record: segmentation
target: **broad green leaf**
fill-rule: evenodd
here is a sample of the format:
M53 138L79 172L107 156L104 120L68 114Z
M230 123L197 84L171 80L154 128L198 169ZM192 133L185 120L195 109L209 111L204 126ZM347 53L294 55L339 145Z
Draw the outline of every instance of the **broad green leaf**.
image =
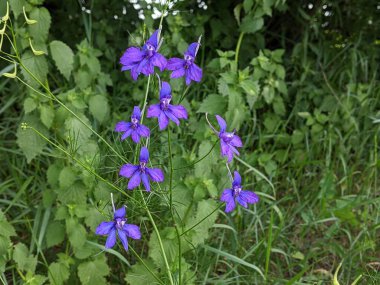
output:
M48 276L50 283L50 284L61 285L65 284L68 279L70 275L70 273L69 269L66 264L59 262L54 262L49 265Z
M240 85L246 93L247 97L247 102L251 110L253 109L254 104L257 100L259 95L260 89L258 82L251 79L247 79L241 82L240 81Z
M92 96L89 100L89 108L92 115L101 123L104 121L109 112L109 106L108 101L106 97L102 95L94 95L96 96Z
M32 159L42 152L43 149L47 142L31 129L22 129L20 126L17 131L17 143L23 152L27 159L27 162L30 163ZM39 124L39 119L33 116L26 116L23 121L27 123L28 125L32 126L40 132L45 135L47 135L47 130L40 122Z
M51 126L53 122L55 114L54 112L54 108L52 106L45 104L46 105L41 105L39 109L40 109L40 118L43 124L49 129Z
M132 266L130 270L129 269L127 273L125 279L126 283L132 285L149 285L156 284L157 282L155 278L147 270L144 265L139 262ZM157 272L155 269L154 263L149 259L150 260L144 260L145 265L150 268L150 269L153 273Z
M65 167L60 171L59 178L59 184L60 188L67 188L74 184L75 183L77 179L77 175L75 171L70 167Z
M70 243L75 248L79 248L83 246L86 241L86 233L87 235L85 228L77 220L73 218L70 218L66 220L66 229Z
M106 280L105 277L109 274L110 270L106 262L106 258L102 256L92 261L81 263L78 267L78 275L82 285L102 285L106 284Z
M73 140L77 147L82 145L82 144L87 142L87 141L90 137L92 133L86 126L82 123L83 121L86 125L90 126L90 122L87 117L82 114L78 115L82 122L74 117L71 117L65 120L65 134L66 136L71 138L71 142Z
M45 84L46 82L48 71L48 65L45 56L35 56L31 51L27 51L21 56L21 61L25 68L21 68L22 73L28 83L33 87L39 87L41 83L42 84Z
M14 14L15 18L16 18L21 14L23 10L23 6L25 6L25 0L8 0L10 5L10 7L12 11Z
M47 40L50 26L51 22L51 17L49 11L45 8L43 7L39 8L35 7L29 14L29 18L37 21L37 23L28 26L29 33L33 40L33 42L39 43L43 43Z
M67 204L68 203L83 204L86 202L88 189L82 182L78 181L68 187L54 190L57 194L60 201Z
M51 55L56 65L56 66L62 75L68 80L69 80L71 72L72 72L74 63L74 54L70 47L64 43L60 41L53 41L50 43L50 47Z
M254 33L258 31L263 27L264 23L264 21L262 17L253 17L250 15L248 15L244 17L241 23L240 28L241 32L250 33Z
M65 235L65 228L63 224L57 221L52 221L54 222L50 222L47 228L46 232L45 241L46 239L46 244L48 248L59 244L64 241Z
M29 251L27 247L22 243L17 243L19 244L15 245L13 255L13 259L17 264L18 269L22 271L29 271L34 273L37 263L37 257L34 256L29 254Z
M62 167L60 164L56 163L50 165L47 171L47 180L50 185L50 186L54 187L58 186L58 182L60 173L62 169Z
M37 106L37 105L34 99L33 99L29 97L25 99L24 104L24 110L26 114L27 114L33 111Z
M202 113L218 114L222 114L225 113L227 106L227 97L215 94L210 94L203 100L197 112Z
M41 285L45 283L47 279L47 277L42 275L34 275L32 272L28 271L25 277L25 284L32 285Z

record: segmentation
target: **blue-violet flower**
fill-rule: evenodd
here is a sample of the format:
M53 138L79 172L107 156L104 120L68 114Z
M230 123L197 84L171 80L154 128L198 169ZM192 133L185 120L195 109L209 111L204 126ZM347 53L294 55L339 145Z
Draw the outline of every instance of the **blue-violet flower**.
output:
M97 228L95 233L98 235L108 235L105 246L107 248L111 248L115 245L116 241L116 233L117 233L125 249L128 250L128 242L127 237L134 239L140 239L141 235L140 230L138 226L133 224L127 224L127 219L125 218L126 212L125 207L121 207L123 208L117 209L114 213L114 217L113 221L107 222L102 222Z
M147 191L150 191L150 180L156 182L164 182L164 175L161 169L157 168L147 168L147 164L149 160L149 152L146 147L142 147L141 150L139 159L140 163L139 165L126 164L121 167L119 174L120 175L127 178L130 178L127 188L131 190L139 186L142 180L144 186Z
M228 163L230 163L235 155L239 155L239 153L236 147L242 147L243 145L241 140L240 137L235 134L236 130L232 132L227 132L226 133L227 125L224 119L218 115L216 115L216 118L220 127L220 131L218 135L220 139L221 151L221 155L224 157L228 156Z
M141 112L139 107L135 105L133 112L131 116L131 122L127 122L123 121L117 123L115 127L115 131L118 132L123 132L125 133L121 136L121 140L125 140L127 137L131 136L132 140L136 143L140 143L140 137L148 137L150 136L150 132L149 128L145 126L140 124L141 116Z
M143 46L141 49L138 47L131 47L126 50L120 59L120 62L122 65L121 71L131 70L131 75L133 80L137 80L140 73L141 73L147 76L154 73L154 66L158 66L161 72L166 68L167 62L166 58L158 52L159 48L161 44L160 39L160 29L157 29L152 35Z
M226 213L230 212L234 210L236 206L236 202L237 202L241 205L246 208L248 207L248 204L252 204L256 203L260 200L259 199L258 195L253 192L245 190L242 190L241 182L241 178L240 174L236 171L234 173L234 179L232 185L232 189L225 189L223 192L220 200L224 202L226 202L226 206L225 211Z
M147 118L156 117L157 116L160 130L164 130L168 125L170 119L179 126L180 122L179 119L187 119L188 115L186 110L184 106L180 105L171 105L170 103L172 99L171 92L171 88L168 82L162 82L162 86L160 92L160 103L149 106L147 113Z
M172 71L171 78L185 77L186 85L189 85L193 81L200 82L202 78L202 69L194 63L195 58L200 45L197 41L194 43L190 44L187 50L184 54L184 59L178 58L173 58L169 59L166 68L167 69Z

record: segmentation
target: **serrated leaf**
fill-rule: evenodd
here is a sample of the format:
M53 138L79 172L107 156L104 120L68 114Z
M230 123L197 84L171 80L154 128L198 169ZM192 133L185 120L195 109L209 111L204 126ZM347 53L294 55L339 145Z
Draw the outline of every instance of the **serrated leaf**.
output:
M50 284L61 285L65 284L65 281L67 281L70 275L70 272L68 266L60 262L54 262L49 265L48 276L50 283Z
M37 133L30 129L22 129L20 126L17 131L17 143L23 152L27 159L28 163L39 154L42 153L43 148L46 144L46 141L40 137ZM47 129L39 121L35 116L26 116L23 121L27 123L28 125L32 126L37 130L43 134L47 136Z
M48 37L50 27L51 23L51 17L49 11L45 8L44 7L40 8L35 7L29 14L29 18L37 21L38 22L32 25L28 25L29 35L33 38L33 42L42 43L46 41Z
M254 33L260 30L264 25L264 21L262 17L252 17L252 15L248 15L244 17L241 23L240 28L241 32L250 33Z
M71 137L72 140L76 142L77 146L79 146L87 142L87 141L90 137L92 133L81 121L74 117L71 117L65 120L65 134L67 137ZM87 125L90 126L90 122L87 117L82 114L79 114L80 119Z
M74 170L70 167L65 167L60 171L59 178L59 184L60 188L67 188L74 184L77 179L77 176Z
M222 114L226 111L227 105L227 97L224 97L220 95L214 94L210 94L204 99L199 108L197 112L200 113L221 114Z
M128 284L133 285L149 285L156 284L157 282L155 278L149 273L145 267L145 266L140 263L136 263L138 264L133 265L126 275L125 280ZM144 260L145 265L150 268L152 272L156 272L155 271L154 263L149 259L150 260Z
M89 108L92 115L101 123L102 123L108 114L109 110L109 106L108 101L106 97L101 95L95 95L90 98L89 103Z
M60 173L62 169L62 166L57 163L55 163L50 165L47 171L47 180L49 184L53 187L54 187L58 186L58 182Z
M240 85L246 93L247 95L247 103L248 103L251 110L253 109L254 104L257 100L259 95L260 89L260 87L257 81L247 79L241 82Z
M74 248L79 248L83 246L86 240L86 231L83 225L79 224L77 220L73 218L70 218L66 220L66 231L68 235L69 240L71 244Z
M53 122L55 114L54 111L53 107L52 107L49 105L41 105L40 108L40 118L43 124L49 129L51 126Z
M45 239L46 241L46 245L48 248L59 244L64 241L65 235L65 229L64 225L57 221L52 221L54 222L50 222L47 228L46 233Z
M27 114L33 111L37 106L37 105L34 99L30 98L26 98L26 100L24 102L24 110L26 114Z
M68 203L83 204L86 202L88 189L82 182L78 181L68 187L57 189L55 190L58 196L58 199L62 202L68 204Z
M45 84L48 72L48 65L45 57L43 56L35 56L31 51L27 51L22 55L21 60L22 64L24 65L26 69L22 68L21 71L26 80L32 87L36 87L40 86L40 83ZM28 70L34 77L31 76L27 71ZM38 81L37 81L33 78L35 77Z
M101 257L89 262L81 263L78 267L78 275L82 285L102 285L106 284L106 281L105 276L109 275L110 270L106 262L105 257Z
M53 41L50 43L50 47L51 55L54 61L56 66L62 75L68 80L69 80L71 72L72 72L74 63L74 54L72 50L69 46L64 43L60 41Z
M44 284L47 279L47 277L42 275L34 275L32 272L28 271L25 277L25 284L32 285L40 285Z
M22 7L25 6L25 0L9 0L9 2L10 6L15 18L16 18L23 12Z
M24 244L20 243L19 242L16 246L15 244L13 255L13 259L17 264L18 269L22 271L29 271L34 273L37 263L37 257L34 256L29 254L29 250L28 249Z

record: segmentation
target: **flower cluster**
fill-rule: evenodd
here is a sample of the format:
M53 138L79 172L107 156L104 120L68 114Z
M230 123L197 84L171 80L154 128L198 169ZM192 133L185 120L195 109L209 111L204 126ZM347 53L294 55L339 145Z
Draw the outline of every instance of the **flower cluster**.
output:
M200 82L202 78L202 69L194 63L200 44L199 42L190 44L182 59L178 58L172 58L168 60L159 52L162 43L161 30L157 29L151 36L142 47L129 47L119 60L122 66L121 71L130 71L133 80L137 80L140 74L147 76L154 74L157 66L161 73L166 69L172 72L170 78L175 78L184 77L187 86L193 81ZM147 192L151 191L151 182L155 182L159 183L164 181L164 174L162 170L157 168L148 167L149 159L149 149L142 145L139 158L139 164L123 164L118 175L129 179L127 187L130 190L137 188L142 184ZM168 82L163 81L160 87L159 98L159 103L150 105L147 110L146 118L157 118L159 128L161 131L167 128L171 120L178 126L181 120L188 119L188 113L183 105L172 105L172 95L171 88ZM124 207L117 210L114 209L114 219L110 222L102 222L96 230L96 234L101 235L108 235L105 246L106 249L115 246L117 233L125 249L128 250L128 244L127 237L134 239L141 239L140 231L138 226L130 224L126 224L125 211ZM146 138L147 142L151 134L150 129L146 126L142 124L142 115L144 112L146 102L143 103L144 108L142 112L138 106L134 107L131 117L130 122L123 121L117 122L114 131L122 133L121 138L122 141L130 137L134 143L139 144L142 138Z

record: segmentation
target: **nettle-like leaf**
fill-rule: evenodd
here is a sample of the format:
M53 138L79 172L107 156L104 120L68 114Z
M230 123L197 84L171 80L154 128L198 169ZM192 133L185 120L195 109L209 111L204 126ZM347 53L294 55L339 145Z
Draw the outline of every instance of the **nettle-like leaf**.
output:
M48 276L50 284L61 285L65 284L65 283L68 279L70 275L70 273L68 265L63 262L54 262L49 265Z
M50 47L51 55L56 65L56 66L62 75L68 80L69 80L71 72L72 72L74 64L74 54L72 50L69 46L64 43L60 41L53 41L50 43Z
M49 129L51 126L53 122L55 114L54 109L52 106L46 104L39 106L40 112L40 118L42 123Z
M15 18L16 18L21 14L23 10L23 6L25 6L26 2L25 0L9 0L10 7L13 13Z
M92 115L101 123L104 121L107 116L109 112L109 106L108 101L106 97L102 95L94 95L96 96L92 96L89 100L89 108Z
M28 249L24 244L20 243L19 243L15 246L13 254L13 259L16 263L17 264L17 268L22 271L29 271L33 273L35 272L35 270L37 263L37 257L33 255L29 254L29 250Z
M81 263L78 267L78 275L82 285L102 285L106 284L106 281L105 276L109 275L110 270L106 262L106 259L104 255L103 255L98 258L92 261L84 262L86 263Z
M7 253L11 243L10 237L16 235L16 233L12 225L8 222L0 208L0 230L1 228L0 235L0 266L4 265L3 264L2 261L3 263L2 257ZM5 265L5 260L4 263Z
M21 61L25 68L21 68L21 71L24 77L29 84L33 87L39 87L41 83L42 84L45 84L47 78L48 70L48 65L45 57L43 56L35 56L31 51L27 51L21 56Z
M86 237L87 233L83 225L80 224L77 219L73 218L70 218L66 220L66 231L68 235L69 240L74 249L82 247L85 243L86 241Z
M43 43L47 40L51 23L51 17L49 11L45 8L44 7L40 8L34 7L30 13L29 14L29 18L37 21L38 22L32 25L28 25L29 34L32 38L34 42L39 43Z
M45 239L46 241L46 245L48 248L59 244L63 242L65 237L65 229L64 225L61 222L57 221L51 221L47 227Z
M92 134L91 130L90 130L79 120L75 117L69 117L69 118L65 120L65 133L66 137L70 137L72 142L73 140L78 148L81 145L86 143ZM90 126L90 122L88 118L84 115L82 114L78 114L78 116L85 124Z
M133 285L147 285L156 284L156 279L149 273L145 267L145 266L140 263L136 263L138 264L133 265L126 275L125 280L128 284ZM154 265L153 261L149 259L145 260L144 259L144 263L150 268L152 272L157 272Z
M23 152L27 159L28 163L39 154L41 153L47 142L31 129L22 129L20 125L17 131L17 143ZM46 127L42 125L37 117L33 116L26 116L23 121L27 123L28 125L32 126L37 130L43 134L47 136L47 131Z
M210 94L203 100L197 112L201 113L220 114L224 114L227 108L227 97L222 96L217 94Z

